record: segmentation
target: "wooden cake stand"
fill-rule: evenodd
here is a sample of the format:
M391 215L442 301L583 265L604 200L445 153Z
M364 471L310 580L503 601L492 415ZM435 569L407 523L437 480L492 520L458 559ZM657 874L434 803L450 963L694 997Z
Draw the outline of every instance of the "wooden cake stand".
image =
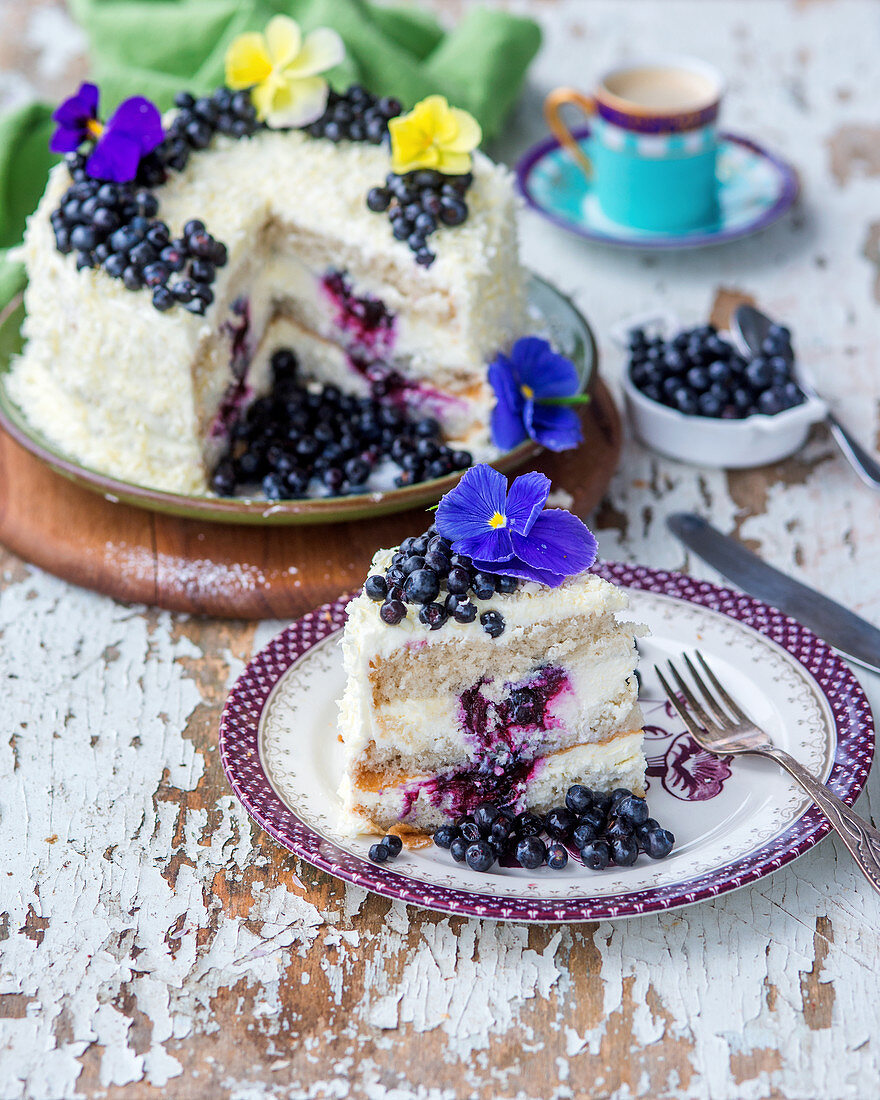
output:
M394 544L429 525L429 516L422 508L374 519L319 526L251 526L211 523L169 516L106 500L57 474L0 430L0 541L20 557L67 580L119 599L203 615L247 619L292 618L361 585L375 549ZM598 377L592 388L593 400L582 412L584 444L575 450L558 454L544 452L530 464L550 476L555 490L563 489L573 497L572 510L584 517L599 503L617 464L621 442L621 418L607 389Z

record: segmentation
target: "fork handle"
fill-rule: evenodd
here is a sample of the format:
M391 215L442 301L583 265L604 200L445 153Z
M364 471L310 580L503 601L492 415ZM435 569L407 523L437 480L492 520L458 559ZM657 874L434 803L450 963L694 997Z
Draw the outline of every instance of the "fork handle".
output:
M772 758L784 768L806 791L827 817L832 826L844 842L859 866L876 891L880 894L880 833L828 789L787 752L773 746L756 750L759 754Z

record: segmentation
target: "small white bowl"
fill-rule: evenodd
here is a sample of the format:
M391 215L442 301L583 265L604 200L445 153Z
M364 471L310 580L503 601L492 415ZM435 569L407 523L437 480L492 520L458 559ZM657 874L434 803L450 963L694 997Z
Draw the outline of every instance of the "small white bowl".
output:
M828 411L823 401L809 396L804 403L774 415L753 414L743 419L723 419L684 414L647 397L634 386L626 364L622 379L627 412L637 437L648 446L670 457L699 466L738 469L763 465L781 460L799 449L805 441L811 425L824 419Z

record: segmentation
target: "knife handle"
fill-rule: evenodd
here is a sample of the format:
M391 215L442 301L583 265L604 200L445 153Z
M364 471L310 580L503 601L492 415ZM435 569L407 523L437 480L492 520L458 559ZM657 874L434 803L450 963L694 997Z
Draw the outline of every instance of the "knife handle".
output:
M772 746L760 749L759 754L772 758L784 768L805 790L822 811L847 847L858 865L876 891L880 894L880 833L856 813L784 750Z

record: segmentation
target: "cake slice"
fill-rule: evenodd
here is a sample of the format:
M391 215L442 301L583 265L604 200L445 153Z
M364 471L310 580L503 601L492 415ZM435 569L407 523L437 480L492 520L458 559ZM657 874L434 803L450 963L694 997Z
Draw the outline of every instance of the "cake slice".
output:
M545 811L562 802L567 789L576 781L601 792L621 787L643 794L645 765L637 682L635 640L644 630L617 617L628 606L625 592L586 570L595 555L595 543L580 521L566 512L541 509L550 483L540 474L517 479L505 504L487 513L490 531L512 534L533 564L515 556L492 562L454 552L469 540L450 538L449 508L486 484L507 486L504 477L488 467L475 467L441 503L436 525L422 536L376 554L364 591L349 604L342 645L347 684L340 704L340 733L345 745L345 772L340 791L346 813L345 824L353 830L384 831L396 826L427 833L488 801L500 807ZM531 509L521 508L523 480L533 492ZM559 546L555 567L572 573L553 572L546 566ZM565 540L554 542L554 525L564 527ZM534 566L536 547L542 564Z

